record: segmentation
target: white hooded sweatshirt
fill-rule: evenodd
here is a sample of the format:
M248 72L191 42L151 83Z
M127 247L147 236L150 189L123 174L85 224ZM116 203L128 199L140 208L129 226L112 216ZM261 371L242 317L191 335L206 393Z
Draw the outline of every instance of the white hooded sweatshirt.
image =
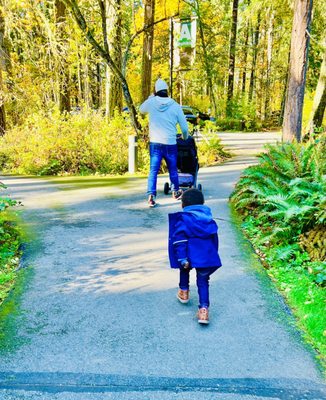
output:
M188 135L188 124L180 105L171 98L155 96L151 95L140 107L140 113L149 113L149 126L150 142L172 145L176 144L176 138L177 130L176 125L179 123L184 139L187 139Z

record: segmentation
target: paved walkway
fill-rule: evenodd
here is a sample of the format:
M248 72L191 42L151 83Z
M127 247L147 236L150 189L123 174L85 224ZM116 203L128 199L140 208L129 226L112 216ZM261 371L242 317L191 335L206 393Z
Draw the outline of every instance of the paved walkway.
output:
M211 285L211 324L207 327L199 326L194 318L197 304L194 276L192 279L192 301L187 305L178 304L175 296L178 281L177 272L168 268L167 251L167 214L180 209L180 204L163 195L164 176L158 180L162 191L158 199L161 206L149 210L144 202L145 180L131 180L127 185L116 188L111 186L88 189L75 189L37 179L7 177L3 178L13 196L22 200L25 206L24 218L35 239L27 246L25 264L31 264L26 270L23 291L15 291L2 310L0 324L2 332L0 344L0 399L5 400L29 399L60 400L125 400L198 400L217 399L230 400L253 399L325 399L325 388L311 351L304 346L286 306L257 268L258 262L232 221L227 200L244 167L255 162L253 155L263 142L276 140L277 134L222 134L223 139L239 156L223 165L200 170L198 181L202 183L206 201L219 221L222 267L213 277ZM241 149L245 143L245 154Z

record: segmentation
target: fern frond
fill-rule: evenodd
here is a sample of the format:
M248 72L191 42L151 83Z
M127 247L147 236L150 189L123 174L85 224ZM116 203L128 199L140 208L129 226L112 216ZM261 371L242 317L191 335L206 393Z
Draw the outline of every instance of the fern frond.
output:
M268 200L273 206L277 208L277 209L284 210L288 209L291 205L291 203L289 203L288 196L281 194L277 194L275 195L269 196Z
M305 217L307 218L310 214L314 215L313 214L316 209L315 207L306 205L301 206L297 205L293 205L286 210L285 211L284 216L286 221L288 221L294 218L301 218Z
M277 248L275 254L278 259L282 261L287 261L293 256L295 252L299 250L299 248L298 244L288 244L288 245L281 247Z
M267 233L269 234L262 234L258 242L260 244L273 243L282 240L286 240L286 241L290 239L292 235L292 228L289 226L277 226L277 227L272 230L274 231Z

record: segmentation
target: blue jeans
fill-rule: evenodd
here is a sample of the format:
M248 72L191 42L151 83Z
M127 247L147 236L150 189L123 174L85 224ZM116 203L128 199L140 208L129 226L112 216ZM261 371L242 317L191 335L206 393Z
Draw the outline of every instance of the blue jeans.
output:
M197 284L199 299L199 308L208 308L210 304L209 299L209 283L210 275L214 273L218 268L216 267L210 267L206 268L196 268L197 280ZM189 290L189 277L190 269L186 269L180 268L180 277L179 288L183 290Z
M150 142L150 171L148 179L148 189L147 194L150 195L151 194L156 196L157 192L157 177L161 164L162 159L165 159L169 172L171 184L172 191L178 191L179 189L178 173L177 168L177 145L169 145L158 143Z

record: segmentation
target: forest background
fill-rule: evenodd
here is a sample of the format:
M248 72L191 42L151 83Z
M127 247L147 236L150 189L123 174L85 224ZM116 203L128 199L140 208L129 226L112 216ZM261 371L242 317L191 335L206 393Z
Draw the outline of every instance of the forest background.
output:
M123 96L125 89L79 28L71 11L76 5L85 19L86 29L104 49L108 49L112 59L126 81L133 103L137 106L152 92L154 80L160 77L170 82L170 34L171 18L197 17L197 31L196 56L190 70L173 69L173 94L175 99L184 104L195 106L205 112L209 111L216 119L218 129L239 129L254 130L282 125L288 78L289 58L293 12L293 1L237 0L206 0L184 1L165 0L127 1L116 0L80 1L76 1L1 0L0 13L1 63L0 82L1 132L10 131L32 119L36 125L46 118L58 118L58 112L76 113L82 111L96 110L107 119L113 118L115 110L121 111L124 105ZM307 129L325 51L326 2L315 0L310 31L309 67L307 73L303 127Z

